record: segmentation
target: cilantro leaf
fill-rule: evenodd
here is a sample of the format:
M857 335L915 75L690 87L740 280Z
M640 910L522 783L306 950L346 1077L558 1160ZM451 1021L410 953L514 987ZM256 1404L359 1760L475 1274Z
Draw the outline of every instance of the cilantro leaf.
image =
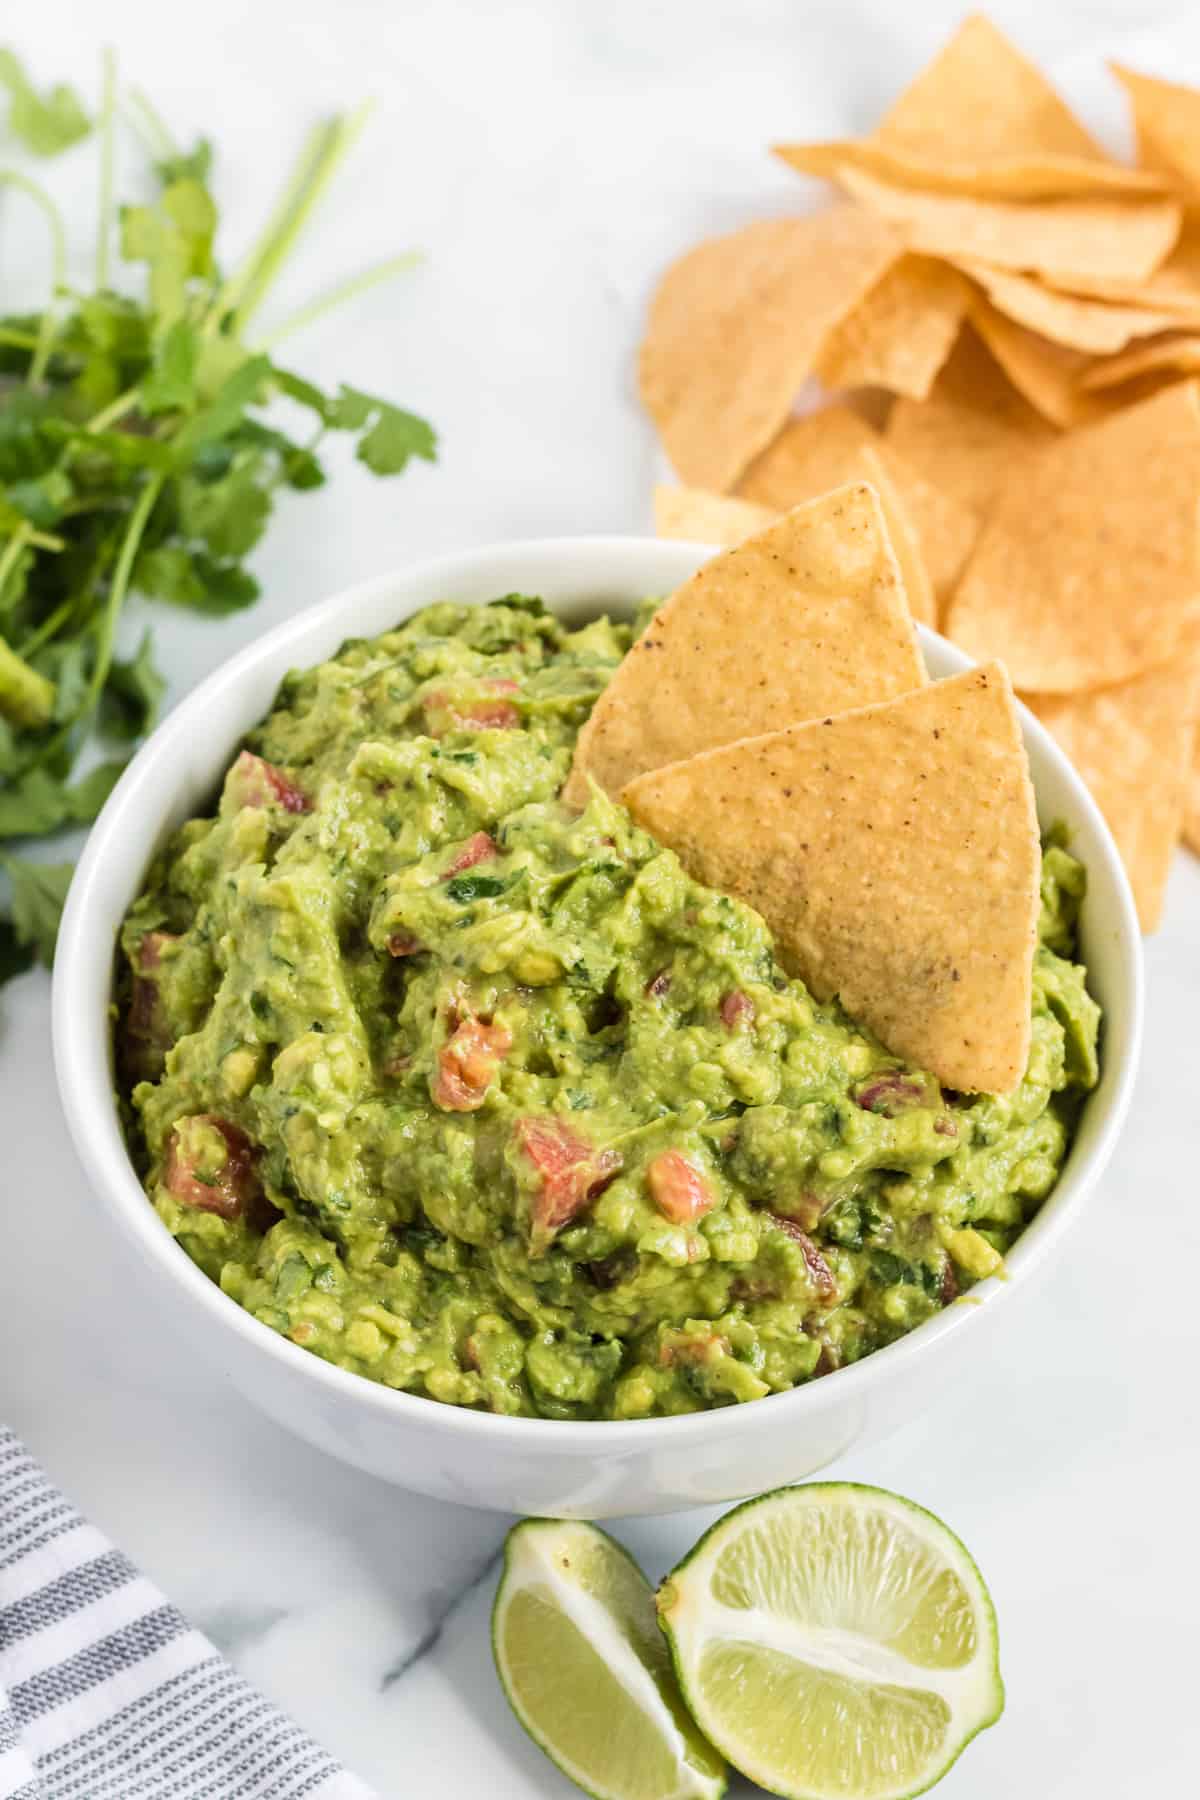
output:
M189 538L201 540L217 558L241 558L259 541L273 506L269 490L262 484L263 456L254 450L238 452L226 473L214 480L202 480L190 475L181 477L178 486L179 519L182 530Z
M154 663L152 633L147 629L134 658L127 660L114 659L102 690L100 723L103 730L110 736L132 741L146 734L155 723L166 682Z
M127 758L119 757L98 764L68 790L66 795L71 823L90 824L95 820L126 767Z
M189 281L213 274L212 243L216 225L216 208L206 188L193 177L185 177L168 184L156 205L124 206L120 212L121 255L127 260L148 264L151 306L164 326L182 315L187 303Z
M74 869L74 864L48 864L9 856L0 858L0 867L7 873L11 886L11 917L17 943L32 949L37 958L48 967L52 963L59 922Z
M9 128L35 154L49 157L57 154L89 134L91 123L74 90L63 84L56 85L43 96L37 93L12 49L0 49L0 84L10 93Z
M0 987L9 980L25 972L33 966L35 958L32 946L22 944L18 938L14 924L10 919L0 916Z
M436 461L437 439L432 427L421 417L354 388L343 385L328 412L328 422L333 429L362 431L356 452L356 457L376 475L400 474L414 455L429 461Z
M209 614L222 615L239 610L253 603L260 591L257 581L235 563L220 563L203 552L174 543L159 546L143 554L137 563L135 586L146 595Z
M66 820L67 812L62 783L41 767L35 766L14 782L6 784L0 791L0 840L42 835L58 828Z
M200 446L228 435L240 424L247 407L254 403L271 371L269 359L263 355L254 355L245 360L225 379L209 406L191 418L175 437L173 445L177 465L184 466Z
M173 322L156 346L152 368L141 384L141 409L149 415L189 408L194 403L199 355L199 344L194 327L181 317Z

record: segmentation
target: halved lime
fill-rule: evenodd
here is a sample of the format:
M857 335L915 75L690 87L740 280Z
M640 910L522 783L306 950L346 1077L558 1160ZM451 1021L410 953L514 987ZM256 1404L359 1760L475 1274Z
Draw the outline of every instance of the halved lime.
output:
M656 1622L653 1590L629 1555L602 1531L588 1523L530 1519L512 1528L506 1543L504 1568L493 1609L492 1642L499 1679L521 1725L562 1771L599 1800L716 1800L725 1790L725 1764L700 1735L679 1697L665 1641Z
M785 1800L897 1800L920 1793L941 1778L972 1737L999 1717L1004 1704L994 1610L978 1570L959 1539L931 1513L887 1491L853 1484L823 1483L776 1490L741 1506L716 1523L662 1585L656 1601L684 1697L700 1728L738 1770Z

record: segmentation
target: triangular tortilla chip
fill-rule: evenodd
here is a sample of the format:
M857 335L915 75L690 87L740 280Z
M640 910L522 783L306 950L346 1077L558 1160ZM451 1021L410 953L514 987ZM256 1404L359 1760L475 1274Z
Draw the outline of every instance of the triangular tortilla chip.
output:
M857 413L842 405L830 405L790 422L748 470L739 486L740 495L781 512L848 480L863 478L862 452L877 449L893 487L916 531L923 562L939 598L950 594L978 534L978 519L907 464Z
M769 442L785 420L828 335L870 289L903 248L903 234L883 220L859 209L842 207L801 218L767 220L697 246L668 268L654 297L640 354L639 375L642 400L656 423L671 462L686 483L722 492L732 486L755 454Z
M891 413L886 434L886 445L945 495L980 518L987 513L995 493L1017 463L1058 435L1054 427L1019 394L973 329L967 327L925 404L898 399Z
M1200 221L1190 214L1186 216L1179 238L1168 259L1147 280L1136 282L1109 279L1064 278L1051 274L1042 277L1047 285L1057 290L1121 304L1176 310L1186 315L1194 315L1200 307Z
M1029 696L1025 701L1050 730L1087 783L1114 836L1132 886L1143 931L1152 932L1159 924L1173 852L1185 823L1192 772L1196 706L1200 681L1200 645L1198 641L1170 662L1108 688L1059 697Z
M655 491L656 528L658 536L731 546L769 527L780 513L741 499L688 488L659 487ZM865 443L854 456L848 474L873 486L878 497L913 619L932 626L937 624L937 605L933 586L926 569L916 528L877 447Z
M1091 390L1102 390L1121 385L1128 381L1155 376L1172 378L1200 373L1200 333L1184 333L1133 345L1124 351L1094 365L1083 377L1082 387Z
M1171 387L1086 429L1068 434L1017 463L995 500L990 516L952 604L946 630L975 657L1003 657L1020 689L1042 694L1072 692L1125 680L1170 656L1181 636L1196 588L1197 497L1200 493L1200 412L1192 383Z
M709 747L800 719L905 692L925 681L919 647L878 498L865 484L843 488L792 511L770 529L709 561L666 602L624 659L580 734L564 798L569 804L586 804L588 775L614 795L636 775Z
M852 476L870 483L879 498L888 534L899 568L910 613L918 622L937 627L938 609L933 585L924 560L919 536L908 506L892 478L881 445L864 445L858 453Z
M912 250L956 261L965 257L1020 270L1131 281L1147 278L1168 255L1180 231L1183 210L1173 199L1148 198L1136 201L1101 198L1049 200L1026 203L935 194L884 182L864 171L841 165L837 180L858 202L907 230Z
M1193 852L1200 856L1200 724L1196 725L1183 828L1183 840Z
M925 257L905 256L893 265L828 337L815 371L826 388L878 387L924 399L953 346L971 297L969 286L951 267Z
M830 177L839 162L854 164L886 179L935 191L1024 199L1112 191L1125 192L1161 188L1163 180L1151 171L1133 171L1109 159L1037 70L987 18L977 13L966 20L942 50L898 99L872 135L862 140L779 146L776 153L794 166L809 173Z
M958 266L983 288L992 306L1016 323L1071 350L1109 356L1123 349L1132 341L1180 326L1181 316L1177 310L1110 303L1058 292L1032 277L966 260ZM1200 304L1196 321L1200 324Z
M993 663L888 702L736 743L640 777L621 796L637 821L673 850L695 877L750 904L766 919L783 956L822 1001L834 996L893 1052L929 1068L946 1084L965 1091L1009 1092L1023 1075L1030 1041L1031 975L1039 904L1040 850L1035 805L1011 689L1002 666Z
M769 527L778 517L778 511L730 496L693 488L659 485L654 494L655 528L660 537L729 547Z
M1193 199L1200 196L1200 93L1195 89L1141 74L1115 62L1110 62L1109 67L1128 95L1133 110L1141 160L1157 169L1168 169L1190 190Z
M1111 406L1082 390L1080 384L1094 363L1094 358L1052 342L1022 327L980 298L971 311L972 324L1010 380L1038 412L1050 422L1064 429L1090 423L1111 410Z

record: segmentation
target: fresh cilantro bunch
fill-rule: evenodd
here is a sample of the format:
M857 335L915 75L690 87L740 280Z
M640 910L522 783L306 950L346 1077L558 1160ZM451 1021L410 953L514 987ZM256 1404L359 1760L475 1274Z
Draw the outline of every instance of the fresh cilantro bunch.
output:
M263 534L280 487L303 491L324 483L319 444L329 431L354 435L358 460L377 476L401 473L413 457L434 460L436 436L424 419L351 386L329 395L275 361L273 346L328 308L412 263L408 256L371 268L305 307L266 341L254 342L249 326L319 197L361 126L364 114L336 117L315 128L260 238L230 273L218 261L208 142L182 154L148 100L132 94L126 108L152 160L156 191L151 203L114 208L111 190L118 98L112 59L107 58L98 126L101 200L92 292L67 287L64 229L51 194L20 169L0 167L0 181L33 200L50 226L55 290L41 313L0 318L0 868L8 875L9 910L0 912L0 982L39 959L49 963L71 869L3 854L6 841L37 837L93 820L134 746L154 722L163 687L149 632L129 659L114 654L117 622L130 591L217 616L251 605L260 591L244 560ZM40 97L10 51L0 51L0 89L9 93L8 131L38 155L54 155L94 129L78 97L64 86ZM298 438L282 430L266 409L280 395L302 410L310 428ZM110 278L113 250L141 273L141 297L116 291ZM83 776L73 774L82 749L100 742L108 750Z

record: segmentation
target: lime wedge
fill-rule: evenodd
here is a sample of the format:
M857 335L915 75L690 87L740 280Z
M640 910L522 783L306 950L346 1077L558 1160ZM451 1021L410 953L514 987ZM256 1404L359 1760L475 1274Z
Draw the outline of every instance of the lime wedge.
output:
M501 1685L521 1725L563 1772L598 1800L717 1800L726 1787L724 1765L690 1720L677 1691L666 1644L656 1622L652 1588L628 1554L602 1531L587 1523L530 1519L510 1531L492 1619L493 1651Z
M700 1728L738 1770L785 1800L896 1800L922 1792L942 1776L974 1735L999 1717L1004 1703L994 1610L976 1566L958 1538L932 1514L882 1489L830 1482L780 1489L740 1506L717 1523L663 1584L656 1600L684 1697Z

